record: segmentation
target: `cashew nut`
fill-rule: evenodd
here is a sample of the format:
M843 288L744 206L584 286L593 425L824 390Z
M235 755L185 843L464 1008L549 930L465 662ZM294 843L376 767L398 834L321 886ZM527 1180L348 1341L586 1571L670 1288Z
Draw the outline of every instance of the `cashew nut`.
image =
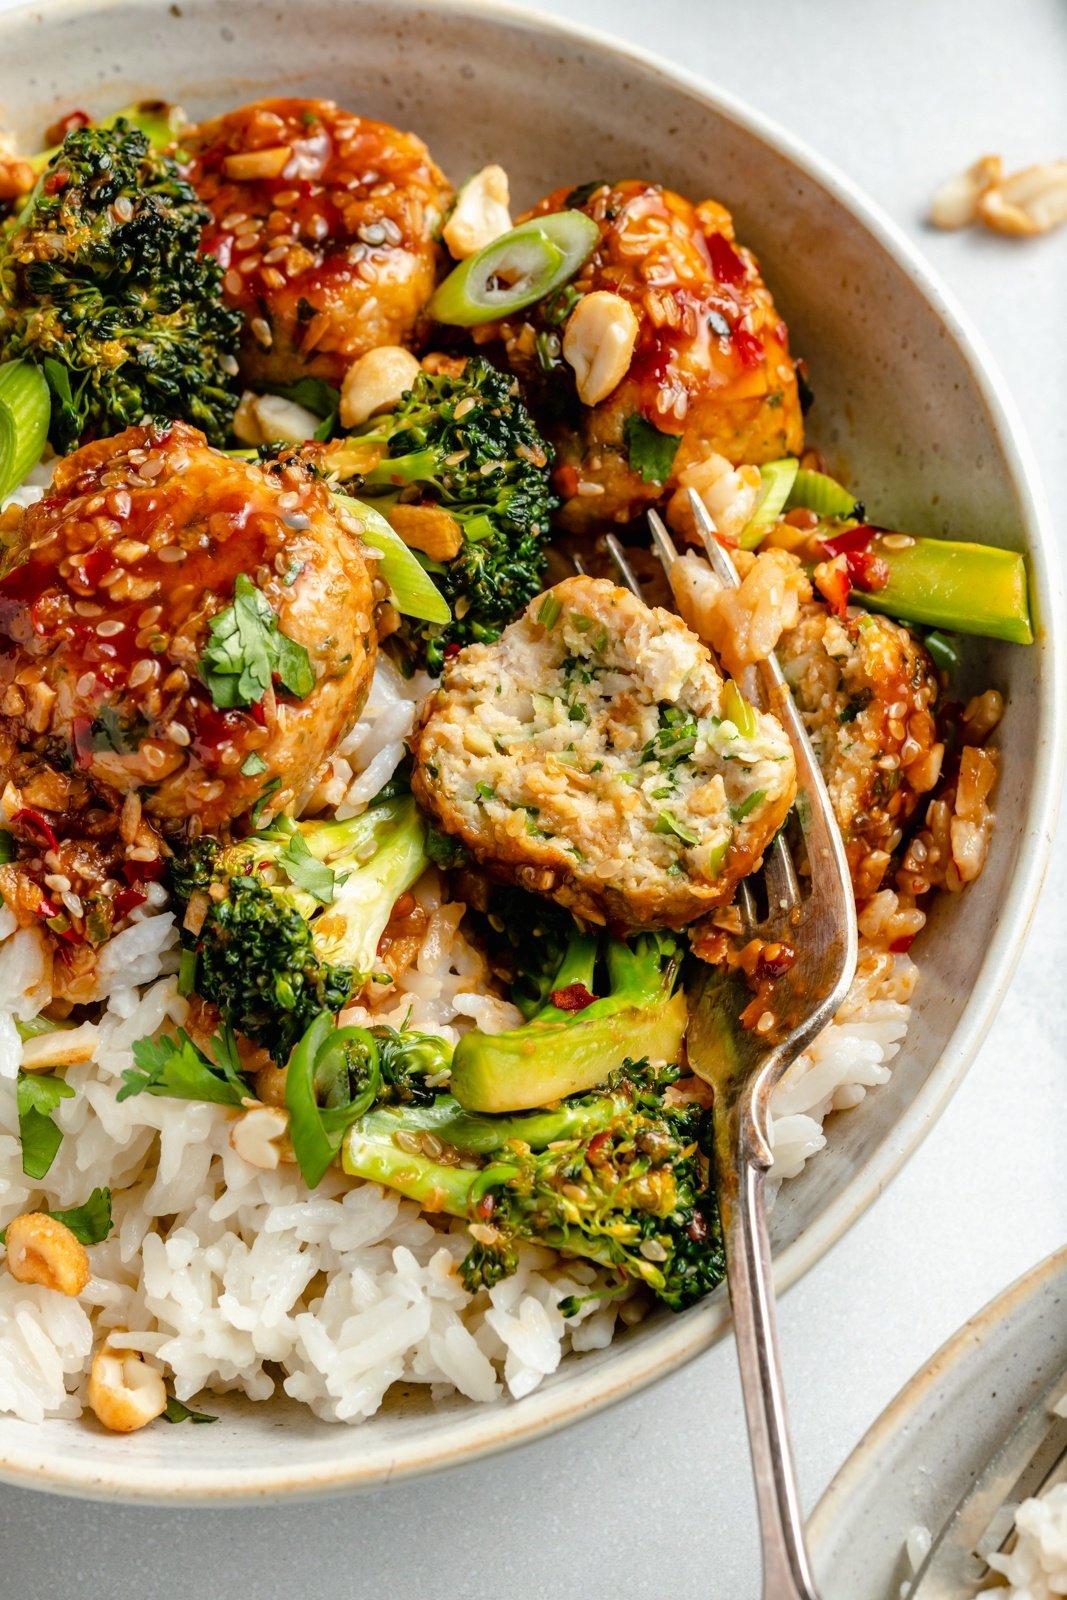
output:
M99 1036L97 1024L86 1022L73 1029L58 1029L52 1032L39 1034L25 1041L22 1052L21 1068L25 1071L40 1071L86 1063L94 1058Z
M1060 160L1023 169L994 184L978 200L978 214L982 221L998 232L1019 236L1042 234L1067 221L1067 160Z
M568 319L562 341L562 355L575 371L579 398L586 405L596 405L610 394L624 378L629 368L639 330L638 318L627 300L611 291L598 290L583 296Z
M163 1378L158 1370L150 1366L136 1353L113 1349L105 1345L95 1355L87 1391L88 1403L103 1426L114 1432L129 1433L143 1427L162 1414L168 1402Z
M444 242L454 259L462 260L474 254L511 229L509 182L506 172L499 165L491 164L474 174L460 189L455 205L442 231Z
M340 421L345 428L352 428L366 421L376 412L395 406L405 392L411 388L421 369L418 360L411 352L399 346L381 346L367 352L347 369L342 384L340 406Z
M230 1144L237 1154L250 1165L266 1170L273 1170L278 1166L281 1155L279 1142L288 1129L288 1113L277 1106L258 1105L248 1109L234 1122L229 1135Z
M462 546L462 534L459 524L451 514L440 507L398 504L389 511L389 520L394 530L409 547L419 549L434 561L449 561L457 555Z
M8 1225L6 1246L8 1270L17 1281L37 1284L72 1297L79 1295L89 1281L90 1267L86 1249L66 1225L46 1213L27 1213L17 1217Z
M320 420L305 408L294 402L276 395L257 395L251 391L245 391L234 415L233 430L236 437L244 443L256 446L280 441L300 443L312 438L320 425Z
M274 178L280 175L292 156L291 146L279 146L231 154L224 159L223 166L226 176L235 181L245 181Z

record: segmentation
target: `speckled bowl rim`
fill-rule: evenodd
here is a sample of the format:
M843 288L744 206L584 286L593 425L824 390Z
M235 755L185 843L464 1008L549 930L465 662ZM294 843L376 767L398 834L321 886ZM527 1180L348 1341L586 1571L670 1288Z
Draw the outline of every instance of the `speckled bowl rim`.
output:
M79 1461L42 1461L28 1424L26 1448L5 1447L0 1455L0 1481L64 1494L134 1502L214 1505L340 1493L420 1476L528 1443L597 1412L676 1370L706 1349L730 1327L727 1299L721 1291L703 1305L663 1325L647 1341L620 1344L610 1367L505 1406L469 1407L441 1436L394 1449L376 1448L363 1429L350 1458L317 1466L249 1465L239 1472L112 1460L102 1467ZM1030 560L1031 590L1042 625L1064 616L1063 592L1051 520L1031 451L1013 402L977 332L905 235L845 176L772 121L680 66L584 25L498 0L420 0L418 11L463 15L491 27L497 18L601 55L654 75L733 123L819 186L862 224L931 307L968 369L1000 441ZM1050 853L1067 742L1067 688L1063 642L1055 631L1046 639L1044 712L1034 731L1035 757L1030 801L1014 876L977 983L944 1052L887 1139L815 1222L774 1260L777 1289L783 1292L816 1262L876 1199L937 1120L974 1058L1008 989L1036 907ZM0 14L0 40L27 25L53 24L82 10L87 0L39 0ZM162 11L168 0L106 0L104 9L134 13Z
M889 1403L826 1488L809 1521L807 1531L809 1549L816 1568L822 1551L832 1542L836 1522L856 1498L862 1487L879 1473L882 1462L889 1459L895 1442L918 1428L924 1417L934 1409L940 1410L938 1395L952 1375L955 1390L964 1387L968 1372L981 1373L987 1359L983 1350L995 1328L1009 1320L1014 1324L1057 1278L1067 1279L1067 1246L1060 1248L1023 1274L969 1319L924 1364ZM900 1541L902 1548L909 1529L901 1528ZM975 1463L977 1471L985 1463Z

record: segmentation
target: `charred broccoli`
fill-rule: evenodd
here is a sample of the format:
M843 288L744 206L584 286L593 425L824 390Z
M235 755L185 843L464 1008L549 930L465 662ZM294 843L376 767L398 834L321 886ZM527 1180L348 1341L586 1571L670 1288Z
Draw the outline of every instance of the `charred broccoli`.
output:
M221 301L221 268L211 256L200 254L201 230L208 216L173 160L152 148L142 132L121 118L109 127L83 127L69 133L41 174L23 210L0 238L0 352L4 359L28 358L44 370L52 400L50 439L56 450L65 453L87 438L105 436L148 418L164 423L181 418L201 428L212 443L224 443L236 403L233 381L242 318Z
M187 954L182 983L216 1005L227 1025L263 1046L282 1064L319 1013L337 1013L374 966L378 942L399 896L415 882L427 864L424 826L410 795L374 805L360 816L345 821L296 823L282 817L267 830L229 846L206 836L170 865L171 888L184 914Z
M474 1242L460 1269L468 1290L488 1287L515 1269L517 1245L524 1239L587 1258L615 1270L622 1279L643 1284L672 1309L681 1310L708 1294L724 1277L724 1261L715 1200L708 1187L704 1113L697 1105L669 1105L664 1093L679 1075L676 1068L653 1072L646 1063L625 1063L599 1092L563 1102L557 1109L489 1117L464 1111L449 1094L441 1094L430 1107L379 1106L356 1120L343 1136L342 1165L350 1175L386 1185L431 1209L466 1219ZM451 1157L443 1160L426 1153L429 1147Z
M557 503L549 484L550 447L542 440L517 393L516 384L479 357L471 357L459 376L421 372L394 412L372 419L362 432L340 446L335 458L339 463L374 446L384 452L376 464L352 476L346 486L353 495L374 501L401 526L402 507L429 505L446 510L454 525L455 554L426 562L454 615L450 624L405 621L400 638L409 662L439 673L447 646L494 640L543 586L550 516Z

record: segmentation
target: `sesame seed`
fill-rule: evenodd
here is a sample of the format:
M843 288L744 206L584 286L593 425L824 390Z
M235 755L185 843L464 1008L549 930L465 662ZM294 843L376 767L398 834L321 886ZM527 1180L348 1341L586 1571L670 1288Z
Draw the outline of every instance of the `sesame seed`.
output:
M220 227L225 230L233 231L247 220L247 214L242 212L235 212L230 214L220 222Z
M72 917L79 918L83 915L83 906L81 898L73 891L69 890L60 895L63 905Z
M60 873L50 873L45 875L44 882L46 886L57 894L61 894L70 890L72 886L70 878Z
M73 608L76 614L84 618L90 618L102 615L103 608L97 604L86 600L76 601Z
M150 767L161 767L166 764L167 758L166 753L154 744L146 743L142 748L144 757Z
M220 364L224 372L231 376L235 376L239 371L239 364L235 356L227 354L221 358Z
M307 231L314 240L321 240L329 234L329 224L324 216L316 214L312 217L307 225Z
M149 458L139 469L139 478L148 481L153 481L161 475L165 469L165 463L162 457L156 455Z
M281 510L294 510L300 503L300 495L294 491L287 491L278 496L276 503Z
M655 1239L647 1238L641 1242L639 1247L641 1255L646 1259L653 1262L662 1262L667 1260L667 1250Z
M267 288L278 289L285 285L286 279L283 273L273 266L264 266L262 273L262 281Z
M235 270L231 269L225 273L223 281L223 286L226 292L232 296L238 296L242 291L243 286L241 277Z
M384 229L380 223L363 224L357 231L357 237L363 242L372 246L380 245L385 242L386 236Z
M177 722L170 722L166 729L166 737L179 746L186 747L191 744L191 736L188 730L181 724Z
M258 235L260 225L257 219L245 216L232 228L237 239L244 239L248 237Z
M473 396L467 395L456 407L454 413L454 421L461 421L469 412L475 408L477 402Z
M388 242L393 245L398 245L402 242L403 236L399 227L392 218L381 218L380 226Z
M269 324L261 316L251 319L250 328L256 340L269 349L272 344L272 333Z
M909 547L915 542L913 537L905 534L897 533L891 533L882 536L882 542L886 548L897 550Z
M284 260L289 251L289 247L288 243L283 243L275 246L266 253L263 258L265 265L272 265Z
M261 265L261 258L258 254L245 259L239 264L238 271L244 276L248 276L255 272Z
M274 194L273 201L275 207L282 208L296 204L299 199L299 191L293 190L286 190Z
M170 545L164 547L157 552L158 559L167 564L180 562L186 560L186 552L178 546Z
M124 520L130 513L132 502L129 492L125 489L118 489L111 492L107 498L107 506L114 517Z
M775 1021L773 1013L769 1011L764 1011L757 1021L755 1031L762 1034L769 1032L774 1025Z
M150 681L159 672L159 663L150 658L143 658L136 662L129 674L128 681L129 688L136 688Z
M93 672L85 672L77 681L75 688L76 694L80 697L86 697L95 689L96 677Z
M145 628L150 626L158 620L162 613L162 605L155 605L142 611L137 619L137 624L138 628Z
M124 631L125 624L117 619L106 619L97 624L95 631L99 637L106 638L114 637Z
M253 229L252 233L238 238L235 243L235 252L239 254L246 253L257 248L259 244L259 237L257 232Z
M576 492L577 496L582 497L593 497L601 495L605 493L605 486L596 483L583 481L578 484Z

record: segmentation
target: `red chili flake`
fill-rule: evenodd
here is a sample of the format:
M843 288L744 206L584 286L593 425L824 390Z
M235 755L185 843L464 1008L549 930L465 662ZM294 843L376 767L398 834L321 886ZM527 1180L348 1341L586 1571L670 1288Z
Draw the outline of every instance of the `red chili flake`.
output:
M88 770L92 764L93 757L92 720L86 716L77 716L72 719L72 741L75 764L81 772Z
M817 567L815 574L816 585L826 600L832 612L841 618L845 617L851 589L851 585L846 563L846 558L842 556Z
M818 542L820 549L830 557L840 554L848 554L868 551L877 530L872 526L861 523L828 537L820 538Z
M80 109L74 109L50 125L45 132L45 145L50 146L61 144L69 133L77 131L90 125L91 119L85 111Z
M83 571L87 582L93 586L99 586L103 578L109 574L117 565L109 549L103 546L96 546L87 556L83 564Z
M760 339L743 328L736 328L733 334L733 344L743 365L749 368L754 368L760 365L764 356L764 346Z
M266 728L267 724L266 713L262 700L253 703L249 710L249 714L253 720L261 727Z
M477 1205L476 1210L479 1216L485 1220L489 1220L492 1216L495 1210L496 1202L495 1196L491 1193L487 1193L482 1198Z
M770 943L761 949L758 960L759 971L764 977L775 978L783 976L796 961L796 952L786 943Z
M146 901L147 897L141 890L132 887L118 890L111 899L113 905L116 919L124 917Z
M165 863L161 857L156 857L151 860L128 860L123 863L121 870L128 883L134 885L144 882L153 882L158 880L162 877L165 870Z
M849 578L853 586L868 592L876 592L886 587L890 579L890 568L885 560L869 551L856 551L847 553L845 559Z
M59 850L59 841L55 832L49 822L39 811L29 808L20 808L10 819L13 825L23 824L37 830L43 837L51 850Z
M553 991L549 995L550 1003L558 1009L570 1012L581 1012L598 998L588 990L584 984L575 982Z
M46 194L53 195L62 191L68 185L70 174L66 169L60 169L46 176L43 187Z
M60 914L59 909L43 896L42 896L36 908L36 915L46 920L58 918Z
M711 233L706 239L713 270L717 279L725 283L738 284L745 280L746 273L745 265L741 257L725 237L719 233Z
M610 1146L612 1137L609 1130L602 1130L590 1141L586 1151L586 1158L591 1165L599 1165L606 1148Z
M893 953L906 953L910 948L914 941L915 935L906 935L890 943L889 950Z
M580 481L577 470L571 465L564 464L557 467L552 474L553 486L563 499L568 500L576 496Z
M443 659L448 660L453 658L460 653L461 647L457 642L451 642L444 647L443 654Z

